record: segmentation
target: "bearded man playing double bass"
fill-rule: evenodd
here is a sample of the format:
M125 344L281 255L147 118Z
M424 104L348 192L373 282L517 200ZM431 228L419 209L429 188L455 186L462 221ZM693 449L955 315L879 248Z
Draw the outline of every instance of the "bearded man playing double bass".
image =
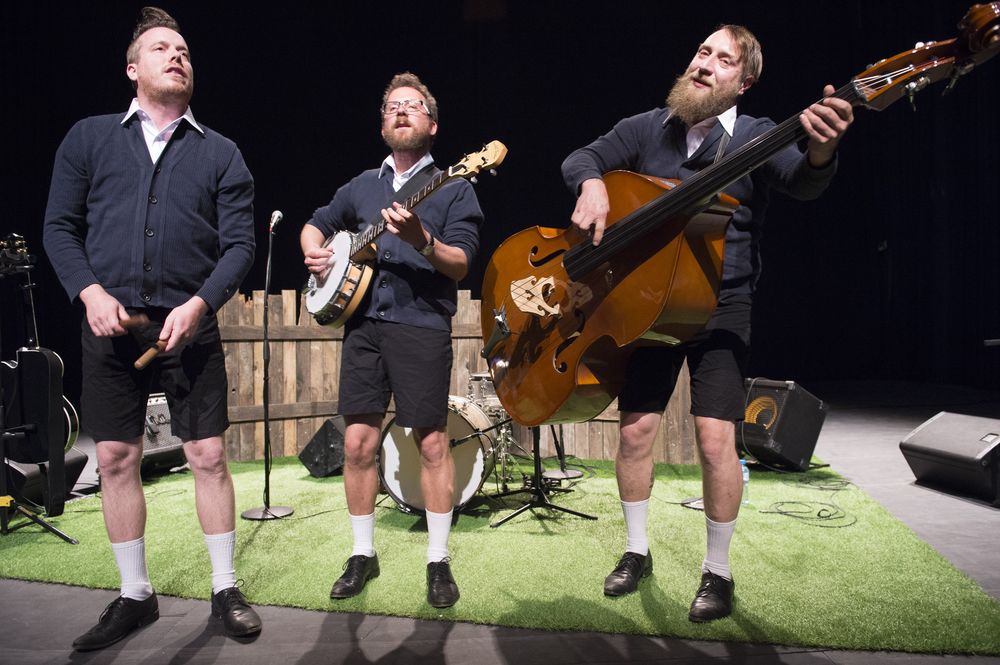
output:
M708 549L703 562L701 583L690 608L689 620L703 623L732 614L734 584L729 564L729 547L740 505L742 480L735 440L735 423L743 419L745 400L743 377L749 350L751 300L759 274L759 236L771 187L800 199L813 199L823 192L836 171L836 145L853 120L851 104L833 96L833 86L826 86L823 99L802 112L799 119L809 139L805 153L791 145L723 190L740 202L727 229L722 280L717 308L703 331L677 347L660 346L639 348L630 357L624 390L619 394L620 446L616 460L616 473L627 531L626 551L603 585L606 596L617 596L633 592L653 568L646 527L653 469L651 448L684 359L688 362L691 378L691 398L703 484ZM607 134L571 154L562 165L565 182L579 198L571 218L576 230L591 236L594 245L601 243L609 211L609 196L601 174L622 168L653 176L684 180L775 126L771 120L738 115L735 103L761 77L762 59L760 44L746 27L723 24L700 45L686 70L676 79L665 106L622 120Z

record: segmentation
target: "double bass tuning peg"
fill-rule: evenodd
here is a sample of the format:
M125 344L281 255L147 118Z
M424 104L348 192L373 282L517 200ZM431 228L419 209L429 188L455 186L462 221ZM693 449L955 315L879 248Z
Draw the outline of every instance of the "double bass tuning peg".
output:
M915 101L914 100L916 93L922 90L929 85L930 81L927 77L923 76L914 81L912 81L904 86L905 93L913 110L916 111Z

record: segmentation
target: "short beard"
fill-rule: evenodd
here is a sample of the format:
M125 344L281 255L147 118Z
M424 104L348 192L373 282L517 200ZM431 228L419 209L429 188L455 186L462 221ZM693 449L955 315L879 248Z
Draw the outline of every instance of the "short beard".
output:
M689 127L693 126L702 121L719 115L735 104L737 96L731 91L715 87L711 89L707 95L700 94L691 86L689 73L684 73L677 77L666 99L666 104L672 114L680 119Z
M383 132L383 139L387 146L394 152L411 152L420 150L429 151L431 143L431 136L425 132L415 132L407 137L397 138L395 134L390 130L389 132Z

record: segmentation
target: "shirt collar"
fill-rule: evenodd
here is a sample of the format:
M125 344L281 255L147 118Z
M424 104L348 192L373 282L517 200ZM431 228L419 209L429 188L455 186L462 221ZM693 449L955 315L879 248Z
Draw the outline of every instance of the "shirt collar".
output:
M694 126L699 127L705 126L710 129L717 122L721 123L723 128L728 135L732 136L734 131L735 123L737 116L737 107L734 105L717 116L709 118ZM673 117L673 111L669 111L667 118L663 121L663 126L667 125Z
M378 177L381 179L386 173L390 173L403 182L407 180L420 170L434 161L431 155L427 153L405 172L400 174L396 174L395 162L392 154L387 156L381 165Z
M120 123L123 125L134 115L138 115L140 121L145 120L149 118L148 114L142 109L137 98L133 98L128 110ZM182 119L187 120L190 125L199 132L204 135L204 130L199 126L194 117L190 106L188 106L184 114L171 124L178 123Z

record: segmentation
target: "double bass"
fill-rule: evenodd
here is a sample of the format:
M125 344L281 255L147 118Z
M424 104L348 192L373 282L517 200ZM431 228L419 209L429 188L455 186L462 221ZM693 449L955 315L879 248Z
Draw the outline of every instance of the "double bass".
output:
M602 242L596 247L575 230L535 227L516 233L498 247L486 269L482 291L483 351L500 401L509 415L523 425L587 421L601 413L621 391L628 357L641 344L681 344L703 328L715 309L721 280L726 228L738 202L721 191L806 135L796 114L683 182L620 171L604 174L611 206ZM932 83L947 79L947 93L959 78L1000 51L1000 3L973 5L959 24L959 35L949 40L924 43L870 66L833 94L857 107L882 110L903 97L910 98Z

